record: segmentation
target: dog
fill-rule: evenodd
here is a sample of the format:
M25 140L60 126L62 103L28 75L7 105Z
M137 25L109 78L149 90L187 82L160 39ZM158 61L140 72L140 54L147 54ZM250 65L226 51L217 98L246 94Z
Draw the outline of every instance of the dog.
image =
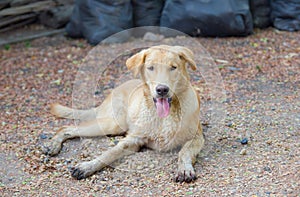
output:
M193 53L190 49L182 46L176 46L161 45L148 48L141 51L130 57L126 62L127 68L132 71L135 78L138 74L141 79L134 79L126 82L113 90L100 106L89 110L77 110L57 104L51 104L51 113L62 118L74 118L74 114L78 115L77 119L86 120L78 126L66 126L60 129L48 143L44 148L44 153L51 156L58 154L64 141L71 138L80 137L88 137L110 135L121 135L125 134L125 136L119 143L96 158L90 161L81 163L71 169L71 175L78 180L85 178L91 175L120 158L138 151L142 147L146 147L160 151L167 151L179 147L181 148L178 157L178 171L173 179L177 182L190 182L196 179L196 174L193 166L197 155L204 146L204 138L199 118L200 110L200 97L191 85L188 73L188 69L196 70L196 66Z

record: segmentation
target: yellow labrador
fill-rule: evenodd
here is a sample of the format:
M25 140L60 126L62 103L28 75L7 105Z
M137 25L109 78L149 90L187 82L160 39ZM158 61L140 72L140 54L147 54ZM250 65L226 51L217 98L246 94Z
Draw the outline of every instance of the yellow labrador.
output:
M141 79L131 80L114 89L111 93L100 106L90 110L76 110L57 104L51 105L51 113L59 117L68 118L74 118L73 113L78 114L78 118L87 121L77 127L71 126L63 127L51 140L45 147L44 153L50 155L56 155L60 150L63 142L68 139L82 136L87 137L109 135L118 135L126 133L126 137L115 146L93 160L88 162L84 162L72 168L71 173L74 178L79 179L83 179L100 170L123 156L137 152L143 145L155 150L166 151L181 146L178 158L178 171L175 177L175 181L180 182L190 182L197 178L193 166L197 155L204 145L204 139L199 118L200 104L200 100L190 82L186 66L190 66L192 70L196 69L193 54L189 49L181 46L174 46L160 45L143 50L129 58L126 62L128 69L133 71L135 76L139 74ZM89 120L96 114L96 119Z

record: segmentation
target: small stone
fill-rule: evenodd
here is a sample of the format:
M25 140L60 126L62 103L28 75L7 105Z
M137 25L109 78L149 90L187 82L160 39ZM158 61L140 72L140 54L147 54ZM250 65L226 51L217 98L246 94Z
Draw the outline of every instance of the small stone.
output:
M269 145L273 144L272 143L272 140L268 140L265 142Z
M81 154L81 156L84 158L86 158L91 155L89 153L87 150L83 150Z
M152 169L156 166L154 164L150 164L149 168Z
M273 105L271 108L272 111L275 111L276 109Z
M263 168L263 170L268 172L271 173L272 171L270 167L266 166Z
M142 170L144 167L140 165L139 166L138 165L136 169L138 170Z
M253 108L248 111L252 113L257 111L255 110L257 109L253 109Z
M246 149L242 149L240 152L240 155L246 155L247 153Z
M228 127L233 127L234 124L231 122L230 122L225 125Z
M115 139L112 139L109 144L109 146L113 146L117 145L119 141Z
M101 91L95 91L94 95L95 94L96 95L100 95L101 93Z
M70 161L72 160L67 159L65 160L64 161L65 166L66 165L72 162Z
M157 42L163 39L165 37L162 35L155 34L151 32L147 32L147 34L146 32L143 38L143 40L148 41Z
M44 164L48 163L50 160L48 157L45 157L43 161Z
M47 139L49 137L47 135L42 133L41 135L40 133L40 138L43 139Z
M240 71L242 69L235 67L230 66L226 68L229 69L231 71Z
M244 145L248 144L248 138L244 138L241 140L241 144Z

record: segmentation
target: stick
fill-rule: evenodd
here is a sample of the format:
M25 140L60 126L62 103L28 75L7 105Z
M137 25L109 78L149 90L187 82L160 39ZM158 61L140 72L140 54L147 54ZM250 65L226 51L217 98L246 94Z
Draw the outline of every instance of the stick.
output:
M37 15L35 13L31 13L29 14L21 15L8 17L6 18L1 19L0 22L0 28L2 27L10 24L25 20L31 18L35 18ZM0 33L2 30L0 29Z
M44 32L39 32L35 34L31 35L27 35L19 37L9 38L5 40L4 39L0 39L0 46L2 45L15 43L24 41L29 40L35 39L41 37L49 36L57 34L60 34L65 32L65 30L63 27L62 29L52 30Z
M33 3L27 5L16 7L9 8L1 10L0 12L0 16L18 15L21 14L32 12L36 12L44 10L48 10L52 7L56 5L55 4L53 1L49 0L47 1L45 1Z

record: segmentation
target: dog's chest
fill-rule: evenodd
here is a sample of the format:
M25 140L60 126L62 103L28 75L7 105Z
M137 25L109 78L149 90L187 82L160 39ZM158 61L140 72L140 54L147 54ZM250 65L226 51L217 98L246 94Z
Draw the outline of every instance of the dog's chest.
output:
M138 114L133 114L130 118L132 122L132 127L130 132L134 132L137 136L142 136L146 139L148 147L158 150L169 150L186 142L188 137L185 132L186 128L183 128L182 120L182 116L180 111L173 109L171 110L170 115L164 118L158 118L155 108L151 109L145 107L140 109Z

